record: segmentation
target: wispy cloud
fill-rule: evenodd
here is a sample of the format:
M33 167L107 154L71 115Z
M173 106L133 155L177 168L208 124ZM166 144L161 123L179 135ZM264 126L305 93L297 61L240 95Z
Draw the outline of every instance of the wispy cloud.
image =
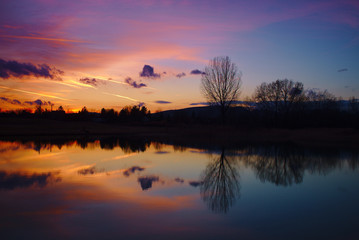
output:
M48 41L65 42L82 43L89 43L88 41L76 40L70 39L56 38L42 37L30 36L26 36L8 35L0 35L0 37L5 38L15 38L24 39L41 40Z
M7 89L5 90L9 90L25 93L35 95L46 97L58 99L63 100L70 100L68 99L52 95L40 93L36 93L36 92L29 91L18 89L8 87L4 86L1 86L0 84L0 88Z
M125 96L121 95L115 94L104 92L101 93L113 96L120 98L126 99L131 101L140 102L139 100Z
M346 68L342 68L344 69L340 69L336 72L344 72L349 70Z

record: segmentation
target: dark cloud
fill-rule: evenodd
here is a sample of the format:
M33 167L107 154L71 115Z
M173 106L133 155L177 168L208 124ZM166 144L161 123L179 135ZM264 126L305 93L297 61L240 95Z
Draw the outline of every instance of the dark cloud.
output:
M168 104L172 103L172 102L160 100L156 101L155 102L155 103L162 104Z
M201 181L189 181L189 185L195 187L197 187L203 184L203 182Z
M124 175L127 177L136 172L137 171L144 171L145 169L145 168L137 166L133 166L133 167L127 169L123 172L123 176Z
M22 105L22 104L19 100L15 99L11 99L4 97L0 97L0 100L14 105Z
M142 190L146 190L152 187L152 183L155 182L159 181L159 177L157 176L143 176L145 177L140 177L138 178L138 182L140 183Z
M33 106L37 106L41 105L44 106L48 106L55 105L50 101L45 101L38 99L34 101L26 101L22 103L22 102L16 99L12 99L4 97L0 97L0 100L14 105L19 105L24 106L28 105Z
M0 171L0 189L11 190L18 188L26 188L34 186L40 187L44 187L50 183L51 182L58 182L62 179L58 177L58 173L50 173L52 172L37 174L39 173L34 173L30 175L23 173L18 172L16 173L8 173L4 171Z
M176 77L179 78L186 76L187 75L183 72L178 74L177 73Z
M39 99L38 99L34 101L26 101L23 103L29 105L33 106L33 105L37 106L41 105L42 106L48 106L55 105L50 101L43 101Z
M144 102L140 102L138 105L138 107L139 107L142 108L140 107L145 106L145 103Z
M349 70L346 68L342 68L344 69L339 69L338 72L344 72Z
M176 178L174 179L176 182L183 183L184 181L184 179L180 178Z
M106 83L105 81L100 79L92 78L84 77L86 78L81 78L79 81L79 82L89 85L96 87L100 84L104 84Z
M154 72L154 68L149 65L144 65L142 72L140 72L140 76L142 77L155 78L160 78L160 74Z
M48 78L61 81L60 74L61 76L64 72L53 67L48 66L47 64L42 64L35 66L34 64L30 63L22 63L15 61L5 61L7 60L0 59L0 78L2 78L6 79L12 77L18 77L20 78L24 76L31 76Z
M79 170L78 169L78 174L83 175L92 175L96 173L99 173L105 171L103 170L104 169L100 170L95 167L88 167L90 168L86 168Z
M127 78L126 78L124 82L131 86L135 88L147 87L147 85L143 83L138 83L131 78L129 77Z
M195 75L205 74L205 72L203 72L197 69L193 70L189 73Z

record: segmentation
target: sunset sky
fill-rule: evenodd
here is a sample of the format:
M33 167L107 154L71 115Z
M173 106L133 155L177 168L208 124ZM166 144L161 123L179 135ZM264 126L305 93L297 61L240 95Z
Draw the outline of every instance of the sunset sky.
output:
M139 1L123 0L58 0L1 0L0 5L0 109L33 108L41 100L45 107L52 103L56 109L60 104L66 109L81 109L84 105L90 110L99 110L103 107L119 110L124 106L143 103L152 111L190 107L205 101L200 91L201 72L210 59L217 56L229 56L242 72L242 99L252 96L255 87L261 83L286 78L302 82L305 88L316 88L329 91L346 99L351 96L359 97L359 0L292 1L268 0L241 1L209 0L143 0Z

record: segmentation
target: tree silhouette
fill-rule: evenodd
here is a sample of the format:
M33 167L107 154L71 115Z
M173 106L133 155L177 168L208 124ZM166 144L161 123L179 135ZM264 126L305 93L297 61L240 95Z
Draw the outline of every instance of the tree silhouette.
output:
M260 109L265 111L272 112L274 116L275 121L277 121L280 115L285 117L290 113L297 103L303 102L305 98L303 92L303 84L300 82L294 82L291 80L286 79L280 80L279 79L270 83L263 83L257 87L254 94L254 98L257 102Z
M225 156L225 150L223 147L221 154L218 158L214 158L211 163L210 162L203 174L202 180L203 184L201 186L200 190L203 201L207 203L209 209L215 212L222 212L227 213L229 209L234 203L237 197L238 199L240 195L239 175L234 156Z
M210 60L209 65L205 67L205 71L202 75L201 84L201 89L203 94L207 100L209 104L220 107L223 124L225 122L225 118L227 110L233 105L234 101L238 100L240 92L241 82L241 74L235 64L231 62L230 58L227 56L225 57L215 57L214 59Z

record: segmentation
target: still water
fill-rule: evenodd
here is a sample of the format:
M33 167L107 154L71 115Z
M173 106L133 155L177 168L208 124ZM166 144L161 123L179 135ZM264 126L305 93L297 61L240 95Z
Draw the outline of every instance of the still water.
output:
M113 139L39 142L0 141L0 239L170 239L358 239L359 215L359 151L336 148L306 148L289 145L246 145L229 148L218 146L196 148L148 141L130 141Z

